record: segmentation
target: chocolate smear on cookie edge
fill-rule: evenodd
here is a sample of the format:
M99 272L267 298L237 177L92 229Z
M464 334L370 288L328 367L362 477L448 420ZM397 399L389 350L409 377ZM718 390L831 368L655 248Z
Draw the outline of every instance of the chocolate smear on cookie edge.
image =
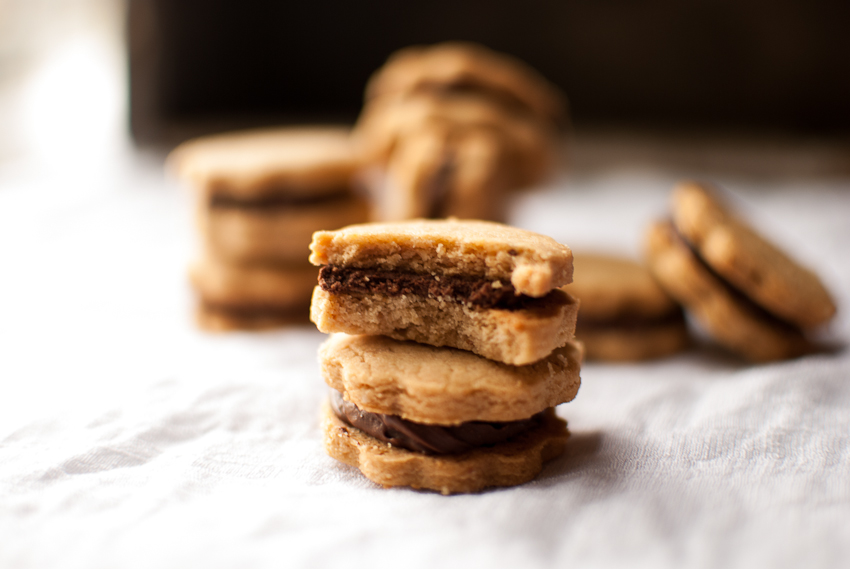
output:
M751 315L777 328L783 329L791 333L802 335L802 330L799 326L772 313L757 303L744 292L728 281L706 262L694 244L683 235L672 221L668 222L672 229L672 233L689 251L702 268L724 287L728 294L736 300L743 309L748 311Z
M453 275L441 275L421 274L398 271L345 267L326 265L319 270L319 284L322 289L333 294L383 294L389 296L414 295L425 297L441 297L483 308L494 308L512 310L524 309L542 301L545 297L539 299L517 293L512 283L491 280L481 277L468 277Z
M272 210L286 208L330 203L347 199L353 195L352 190L346 187L316 195L287 193L284 188L274 191L270 191L267 195L255 197L243 197L222 193L212 195L209 199L209 208L214 209Z
M540 425L543 421L545 410L527 419L508 422L494 422L472 421L453 426L427 425L406 420L394 415L367 412L360 409L353 403L345 400L340 392L331 388L330 399L331 409L341 421L375 438L391 445L426 454L457 454L481 447L493 446L507 441Z

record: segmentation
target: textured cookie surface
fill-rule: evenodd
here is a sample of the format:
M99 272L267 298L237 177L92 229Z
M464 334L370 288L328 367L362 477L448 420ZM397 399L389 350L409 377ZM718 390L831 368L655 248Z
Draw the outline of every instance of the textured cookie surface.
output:
M323 333L341 332L352 334L384 335L401 340L411 340L435 346L446 346L470 351L489 359L512 365L524 365L538 361L573 338L579 304L572 298L558 290L531 309L516 310L482 309L438 298L421 297L414 295L399 296L332 294L315 287L310 311L312 320Z
M322 374L327 384L365 411L395 415L414 422L428 424L455 425L469 421L492 421L501 422L525 419L545 409L574 399L580 385L581 347L569 342L539 362L524 366L511 366L492 361L462 350L440 348L378 336L353 336L334 333L319 350Z
M348 128L278 128L235 132L195 139L182 144L172 152L167 161L178 177L190 183L203 193L220 194L249 199L277 193L313 196L338 192L349 186L351 177L358 164Z
M565 116L565 98L556 88L533 69L517 59L507 55L495 52L477 44L457 42L448 42L431 46L414 46L399 51L392 55L386 64L374 74L367 85L366 94L367 100L425 90L476 90L504 102L507 106L516 106L554 122L562 122Z
M477 449L458 455L433 456L394 447L345 424L325 404L323 421L324 441L326 450L330 456L344 463L357 468L370 480L385 487L400 486L432 490L446 494L479 491L489 487L512 486L530 481L540 473L545 462L562 454L569 436L565 423L550 409L542 426L497 446Z
M713 190L701 184L687 182L676 186L673 195L673 220L677 229L699 253L702 258L713 270L759 305L779 317L804 328L814 327L828 321L835 312L835 306L824 286L816 275L798 264L733 214L722 204Z
M714 275L694 254L669 222L658 222L649 228L646 243L646 253L650 269L665 289L687 308L719 343L755 362L777 360L799 356L811 351L811 346L799 329L777 320L738 294Z
M318 231L313 236L310 260L313 264L410 271L415 273L478 276L512 283L518 293L536 297L544 296L553 289L568 284L572 278L572 253L569 248L548 237L498 223L451 220L415 220L404 222L365 224L350 226L337 231Z

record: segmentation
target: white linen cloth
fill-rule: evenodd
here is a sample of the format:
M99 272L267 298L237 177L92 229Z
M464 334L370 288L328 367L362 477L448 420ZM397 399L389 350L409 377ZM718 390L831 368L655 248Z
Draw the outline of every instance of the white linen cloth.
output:
M324 455L317 414L326 392L315 357L323 335L308 327L258 334L207 335L193 329L185 268L193 250L189 198L162 177L160 159L139 157L104 174L70 178L26 169L0 171L0 567L28 568L349 567L833 567L850 560L850 357L847 350L753 367L707 344L667 360L637 365L584 364L579 397L558 409L573 433L566 455L549 463L537 481L518 487L449 497L406 489L380 489L353 470ZM563 179L538 192L518 198L512 223L557 237L577 250L597 249L639 255L642 231L650 220L663 215L676 173L623 169ZM827 337L840 344L848 343L850 299L850 183L846 180L757 181L720 177L756 225L821 275L841 306Z

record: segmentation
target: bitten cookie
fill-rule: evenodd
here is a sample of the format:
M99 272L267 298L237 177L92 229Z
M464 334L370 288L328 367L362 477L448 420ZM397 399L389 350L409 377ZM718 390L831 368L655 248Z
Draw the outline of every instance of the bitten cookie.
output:
M529 481L541 471L544 462L562 453L567 437L566 424L555 416L553 406L573 399L579 387L580 348L570 342L533 366L514 367L488 360L468 352L394 340L385 337L332 335L319 350L324 379L332 388L324 422L326 448L330 456L360 469L370 479L385 486L403 485L449 493L477 491L487 487L513 485Z
M681 308L658 284L645 267L629 259L609 255L587 254L576 254L574 258L574 282L562 289L579 299L580 307L575 334L584 343L588 359L615 361L637 361L661 357L681 351L689 344L689 336Z
M321 331L381 335L468 350L485 357L513 365L523 365L540 360L573 337L578 306L574 299L557 288L569 283L572 277L572 254L569 248L547 237L497 223L450 220L415 220L405 222L354 225L337 231L316 231L311 246L310 262L322 266L311 306L311 318Z
M280 267L261 265L242 265L227 263L211 255L206 255L190 268L190 279L199 299L197 319L200 326L208 330L219 331L238 329L263 329L296 322L307 323L307 309L317 277L317 268L305 263L297 266Z
M341 128L322 128L304 129L283 128L239 132L201 138L186 142L173 151L168 160L177 175L195 188L199 197L199 225L205 248L232 262L301 262L306 255L312 232L322 228L335 228L366 220L368 213L366 204L352 193L352 177L359 164L348 130Z
M796 357L812 351L813 347L803 333L803 328L822 324L834 314L835 307L817 277L794 262L728 211L712 190L702 185L690 182L678 185L673 194L673 222L658 222L651 227L647 236L646 249L649 266L661 285L687 308L719 343L753 361L768 361Z

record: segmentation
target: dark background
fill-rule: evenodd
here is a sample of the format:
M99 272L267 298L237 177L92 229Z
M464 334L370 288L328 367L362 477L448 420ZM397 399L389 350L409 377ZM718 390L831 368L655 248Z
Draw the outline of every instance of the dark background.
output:
M311 0L306 2L198 0L130 0L128 14L132 133L139 143L172 143L204 132L275 122L353 121L360 109L365 81L392 51L407 45L457 39L472 40L522 58L564 89L570 100L573 121L577 129L603 127L797 133L830 137L850 134L850 1L724 0L677 2L650 0L506 1L502 0L352 1Z

